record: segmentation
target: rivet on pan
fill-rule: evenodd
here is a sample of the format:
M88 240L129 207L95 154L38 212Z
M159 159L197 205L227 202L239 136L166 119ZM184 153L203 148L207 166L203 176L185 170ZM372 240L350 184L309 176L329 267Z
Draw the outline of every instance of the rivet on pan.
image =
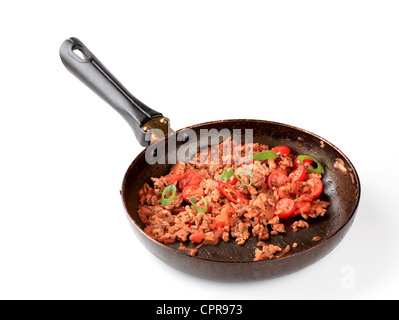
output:
M151 129L149 127L145 126L142 128L143 132L149 132Z
M167 118L163 118L159 121L164 124L165 124L169 122Z

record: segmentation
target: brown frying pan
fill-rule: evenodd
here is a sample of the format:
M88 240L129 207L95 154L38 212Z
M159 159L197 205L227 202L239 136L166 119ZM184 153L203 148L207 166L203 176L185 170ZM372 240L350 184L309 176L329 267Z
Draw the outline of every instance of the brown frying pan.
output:
M353 222L360 198L360 183L356 170L350 161L341 151L328 141L308 131L288 125L274 122L258 120L226 120L199 124L174 132L170 128L168 118L146 106L127 91L122 85L87 48L82 42L75 38L71 38L63 42L59 52L64 66L122 115L132 128L138 141L147 148L139 154L128 169L123 181L121 193L123 203L139 240L157 257L168 264L188 273L220 280L243 280L275 277L294 272L319 260L333 250L346 234ZM232 129L253 129L254 141L271 146L286 145L296 154L308 154L316 157L323 166L325 172L323 177L324 189L321 199L330 202L326 215L309 221L310 228L294 232L290 226L294 220L285 220L287 233L272 236L267 242L284 248L295 243L299 245L280 258L264 261L253 261L257 239L252 237L242 246L238 246L235 241L221 242L217 246L208 245L201 248L196 256L189 256L186 251L178 250L179 243L167 245L155 241L144 233L142 223L137 213L137 208L139 201L139 190L145 182L150 183L152 177L158 177L167 174L171 166L168 161L172 154L168 152L162 156L165 164L148 165L145 156L146 152L154 152L160 143L166 143L166 150L177 134L184 137L185 133L194 130L199 138L200 129L229 129L232 133ZM167 137L161 140L148 145L155 128L162 130ZM342 159L348 171L346 175L333 167L337 158ZM177 141L176 148L171 151L176 150L187 141ZM187 243L186 247L195 247Z

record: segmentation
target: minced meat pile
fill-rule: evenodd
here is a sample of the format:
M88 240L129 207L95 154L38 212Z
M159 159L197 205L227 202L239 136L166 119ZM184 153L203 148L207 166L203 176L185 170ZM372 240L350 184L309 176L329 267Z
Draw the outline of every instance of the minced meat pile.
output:
M203 152L197 154L196 158L186 164L181 162L175 164L165 176L151 178L152 185L146 183L139 191L140 199L138 209L139 217L145 225L144 231L149 236L162 243L169 244L181 241L181 248L186 248L182 243L190 241L199 245L216 245L221 241L236 241L237 245L243 245L250 236L258 237L261 244L259 248L254 249L254 261L276 258L276 253L288 251L277 246L264 243L271 235L286 232L282 219L300 216L303 220L294 219L292 226L294 231L310 225L305 220L324 215L330 203L317 199L323 191L322 176L321 165L312 157L293 155L287 146L276 146L270 150L268 146L257 143L241 144L241 142L230 141L233 150L239 150L240 155L253 154L253 157L233 157L234 152L223 155L223 143L208 149L208 162L205 164L198 160L203 158ZM219 154L220 165L210 161L217 150ZM196 254L197 250L190 250L190 254Z

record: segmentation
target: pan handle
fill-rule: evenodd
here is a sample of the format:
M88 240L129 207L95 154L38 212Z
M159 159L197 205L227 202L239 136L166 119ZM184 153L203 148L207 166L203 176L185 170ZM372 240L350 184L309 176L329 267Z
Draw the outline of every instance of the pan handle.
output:
M152 136L153 129L162 130L165 136L171 131L169 124L169 119L165 117L160 113L150 108L141 102L130 93L105 67L79 39L73 37L64 41L60 48L60 56L63 63L67 69L116 110L126 120L133 130L137 139L142 146L148 146L156 137ZM81 56L74 52L79 51Z

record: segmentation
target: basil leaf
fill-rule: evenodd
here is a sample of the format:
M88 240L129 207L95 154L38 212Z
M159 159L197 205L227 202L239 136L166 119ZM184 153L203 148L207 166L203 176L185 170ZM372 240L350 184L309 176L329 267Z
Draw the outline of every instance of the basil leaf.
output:
M277 158L280 156L270 150L267 151L258 153L254 155L253 155L252 159L255 160L260 161L264 161L264 160Z
M224 170L222 174L218 177L217 178L218 182L219 181L227 182L234 174L234 172L232 168L228 168Z
M319 173L324 171L322 165L313 157L309 155L300 155L299 154L298 159L301 165L303 165L306 169L307 170L313 173ZM305 159L310 159L317 164L317 168L313 169L309 168L306 166L304 166L303 161Z
M189 198L189 201L193 206L197 213L205 213L207 211L208 207L206 199L203 196L202 199L203 203L205 204L205 208L201 208L197 206L196 207L196 202L200 200L197 197L193 196Z
M243 185L248 187L251 186L252 182L252 179L254 175L253 172L245 170L240 170L242 171L238 171L234 173L235 176ZM240 175L248 175L250 177L250 181L249 184L245 184L239 176Z
M172 184L170 185L169 185L163 190L161 200L161 205L164 206L168 205L170 203L175 199L176 193L177 190L176 185ZM172 193L172 194L169 198L165 198L165 197L168 193Z

